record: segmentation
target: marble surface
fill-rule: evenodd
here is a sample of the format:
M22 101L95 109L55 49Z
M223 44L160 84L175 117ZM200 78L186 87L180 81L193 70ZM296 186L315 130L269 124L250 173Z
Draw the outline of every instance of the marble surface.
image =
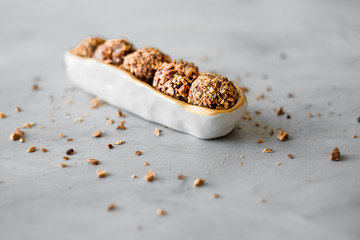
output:
M36 1L2 0L0 4L0 112L5 112L8 118L0 119L0 239L240 239L360 239L360 138L351 138L355 134L360 135L360 123L356 120L360 115L360 22L358 1L165 1L54 1L46 0ZM65 74L63 67L63 53L87 35L100 35L108 38L127 37L138 47L156 46L176 59L182 58L197 63L201 70L218 72L232 79L241 78L240 84L248 87L249 110L253 121L240 121L241 130L235 128L226 138L204 141L143 120L125 111L127 131L115 131L116 126L105 123L107 117L120 121L113 106L105 106L93 110L88 102L93 97L74 87ZM13 129L32 121L37 125L26 131L26 141L22 143L10 141L9 136ZM284 143L266 133L279 126L289 132L291 138ZM336 145L342 153L342 162L332 162L328 156ZM74 148L76 152L67 162L68 168L61 168L62 158L68 148ZM158 173L157 179L149 184L142 178L149 169ZM29 146L46 147L48 152L26 153ZM272 109L282 106L291 119L276 115ZM125 144L110 150L105 146L117 140L126 140ZM96 169L108 170L108 177L99 180L96 175ZM207 181L203 187L193 188L195 178L203 178ZM93 167L86 162L86 158L98 158L102 164ZM91 133L101 129L105 135L98 139L91 138ZM75 140L70 142L58 137L59 131ZM157 208L162 208L168 213L162 217L156 214ZM275 149L274 153L266 154L261 151L266 147ZM159 138L154 133L155 127L164 130ZM116 210L107 211L108 204L116 203ZM35 82L40 86L36 92L30 89ZM83 123L75 123L73 118L84 118ZM185 180L177 180L178 173L185 175ZM136 150L144 151L142 156L134 156ZM13 111L17 106L24 110L19 113ZM255 100L263 92L265 99ZM293 153L294 159L288 159L287 153ZM221 196L217 199L212 198L213 192ZM293 93L294 98L287 98L288 93ZM138 175L138 179L131 179L132 174ZM143 166L143 161L149 162L150 166ZM207 61L201 61L202 56L207 56ZM255 143L260 139L264 140L262 144ZM263 125L269 126L265 132ZM260 204L259 198L266 200Z

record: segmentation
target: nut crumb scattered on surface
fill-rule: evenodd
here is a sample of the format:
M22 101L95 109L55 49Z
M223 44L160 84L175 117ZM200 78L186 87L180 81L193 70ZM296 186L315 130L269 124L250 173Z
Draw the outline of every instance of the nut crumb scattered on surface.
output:
M194 185L195 187L199 187L205 184L205 180L203 179L199 179L201 178L197 179L194 181Z
M317 113L316 116L321 117L322 116L321 113Z
M20 143L23 143L25 140L25 138L21 137L19 140Z
M74 149L69 149L66 151L66 155L73 155L74 153Z
M114 120L113 119L109 119L108 118L107 123L112 124L114 123Z
M276 162L276 165L280 165L281 163L280 162Z
M112 144L108 144L107 146L109 149L113 149L114 148Z
M118 141L113 144L115 145L120 145L126 142L122 140L120 141Z
M162 209L157 209L157 211L156 211L159 216L162 216L166 214L166 212Z
M107 174L106 170L102 170L100 169L96 171L97 175L99 178L103 178L107 176Z
M59 165L63 168L67 167L67 164L66 163L62 163Z
M269 148L266 148L262 151L265 153L273 153L273 149Z
M360 124L360 115L357 119L357 120Z
M92 133L92 137L95 138L101 137L102 136L102 132L99 130L100 131L95 131L97 132Z
M59 133L59 137L64 138L66 136L62 133Z
M219 194L215 193L212 195L214 199L219 198Z
M31 128L32 126L32 124L28 123L24 123L22 127L22 128L26 129L27 128Z
M351 137L353 138L357 138L357 135L355 134Z
M41 151L45 153L48 151L46 148L41 148Z
M142 152L138 150L135 152L136 157L137 156L143 155L142 154Z
M239 162L239 165L243 165L243 162Z
M262 198L260 198L257 200L261 203L264 203L266 201Z
M21 112L21 108L17 107L15 109L16 112Z
M292 159L295 157L293 155L289 153L288 156L291 160Z
M143 165L146 166L151 165L147 162L145 161L144 160Z
M280 115L286 114L285 113L283 110L282 106L281 105L279 109L277 112L278 117Z
M133 178L137 178L137 175L133 174L130 176Z
M117 116L120 117L124 118L125 116L119 109L117 112Z
M307 114L311 119L313 116L313 114L309 112Z
M69 160L70 158L66 156L61 157L65 160Z
M263 143L263 140L257 140L258 145L259 144Z
M4 112L0 112L0 117L1 119L6 118L6 116Z
M293 94L291 93L289 93L288 96L289 98L293 98Z
M239 155L239 158L246 158L242 155Z
M119 124L117 128L119 130L120 129L121 130L125 130L126 128L124 124L125 122L123 119Z
M28 148L27 152L35 152L36 151L36 147L35 146L31 146L33 147Z
M115 204L110 204L108 207L109 212L110 211L115 209L116 208Z
M254 110L255 114L261 114L261 112L256 110L255 112Z
M19 131L18 133L17 131L13 133L10 135L10 140L16 141L14 140L18 140L24 135Z
M177 178L177 179L181 180L185 178L184 177L182 174L179 174Z
M289 135L288 134L287 132L283 130L279 130L277 137L280 141L284 141L288 140Z
M274 132L273 130L270 130L269 133L270 136L272 136Z
M148 181L153 181L155 177L155 173L151 170L149 171L148 171L144 177L145 180Z
M333 161L340 161L340 152L338 148L339 147L335 147L333 151L330 156L330 159Z
M69 141L73 141L73 139L72 138L68 138L65 140Z
M45 129L45 126L42 125L38 128L42 129Z
M260 100L265 98L265 95L263 93L258 96L256 96L256 100Z
M87 160L89 164L96 165L98 165L100 161L96 159L88 158Z
M162 131L157 128L155 128L155 135L160 136L160 133Z

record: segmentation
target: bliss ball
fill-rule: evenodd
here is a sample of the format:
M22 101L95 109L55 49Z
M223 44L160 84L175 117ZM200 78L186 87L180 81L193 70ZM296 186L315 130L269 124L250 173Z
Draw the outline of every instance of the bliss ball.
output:
M101 44L105 42L105 40L100 38L94 37L87 37L89 38L85 38L78 46L71 50L71 53L81 57L89 58L93 57L95 51L97 47Z
M181 60L178 62L174 61L170 63L163 63L157 70L154 77L153 83L153 87L158 90L170 96L183 101L188 101L188 94L190 87L191 83L197 78L198 74L198 68L192 63L184 62Z
M125 57L127 55L135 51L136 50L131 43L124 39L115 39L113 40L109 40L98 46L96 49L93 57L96 59L103 61L106 63L111 64L118 66L122 64Z
M200 73L197 79L192 83L189 91L188 102L191 104L209 108L221 110L222 109L228 109L234 106L237 101L238 97L237 89L234 84L225 77L215 73Z
M122 68L128 71L136 77L152 85L153 78L156 71L164 62L171 62L170 57L164 54L157 49L148 47L147 48L143 48L136 51L126 56L122 65Z

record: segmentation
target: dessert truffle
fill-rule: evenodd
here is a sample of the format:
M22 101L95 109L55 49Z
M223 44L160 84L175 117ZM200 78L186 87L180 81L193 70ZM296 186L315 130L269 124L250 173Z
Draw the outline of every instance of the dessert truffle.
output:
M143 48L136 51L126 56L122 65L122 68L128 71L138 78L150 84L151 84L155 73L158 68L165 62L169 62L171 61L170 57L164 54L155 48L151 48L147 47L148 48Z
M178 62L174 61L170 63L163 63L158 69L155 74L153 82L153 87L158 90L170 96L180 100L187 101L188 94L191 83L197 78L198 74L198 69L193 63L183 62L183 59Z
M188 98L188 103L195 105L206 107L214 109L228 109L234 106L238 98L237 89L234 84L225 77L215 73L201 73L198 77L191 85Z
M99 45L105 42L105 40L100 38L94 37L90 37L86 38L75 48L70 51L77 56L89 58L93 57L95 50Z
M102 44L97 47L94 54L94 58L105 62L106 63L112 64L117 66L121 65L126 55L130 54L136 50L132 45L131 43L124 39L115 39L113 40L109 40Z

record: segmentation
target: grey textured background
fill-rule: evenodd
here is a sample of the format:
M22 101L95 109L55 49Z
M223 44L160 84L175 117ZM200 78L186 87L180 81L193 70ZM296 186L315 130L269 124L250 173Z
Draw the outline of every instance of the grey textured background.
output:
M355 120L360 114L360 22L358 1L175 1L52 1L48 0L34 1L1 0L0 5L0 110L9 116L0 120L0 239L254 239L360 239L360 138L352 138L353 134L360 135L360 124ZM197 63L201 70L218 72L232 78L241 77L241 84L249 87L249 110L253 116L253 121L240 121L241 130L234 129L227 137L205 141L163 127L126 113L126 131L115 131L115 125L106 124L106 116L118 121L115 107L107 106L93 111L88 102L92 97L78 89L69 81L62 66L64 52L88 35L99 35L108 38L126 37L138 47L156 46L176 59L182 58ZM27 122L36 122L36 126L26 131L26 143L9 141L9 136L13 129ZM287 142L279 142L275 136L261 135L263 125L273 128L280 127L288 131L291 137ZM335 146L339 147L343 157L341 162L331 162L328 157ZM76 150L64 169L60 167L64 153L70 146ZM143 175L151 169L158 173L158 178L152 183L144 182ZM282 106L292 118L278 117L271 109ZM49 152L26 153L28 146L47 147ZM192 187L193 180L200 177L206 179L206 185L200 188ZM125 144L110 150L105 145L116 140L126 140ZM104 179L98 179L95 172L99 168L106 169L110 175ZM101 160L100 166L90 166L85 159L90 157ZM96 130L102 130L105 136L95 140L89 135ZM58 137L59 131L75 140L70 143ZM168 215L161 217L156 215L156 208L164 208ZM154 127L164 129L161 138L154 135ZM108 213L107 206L114 202L118 208ZM266 146L276 151L271 154L261 153ZM40 84L38 92L30 89L34 83ZM74 123L73 118L84 117L83 123ZM260 93L265 93L265 100L255 100ZM186 177L183 181L175 179L180 172ZM139 157L133 155L137 149L145 153ZM203 55L209 56L207 62L199 61ZM19 114L13 110L18 106L24 110ZM213 199L212 193L219 193L221 198ZM287 153L292 153L296 158L288 160ZM257 139L264 139L264 144L256 144ZM294 93L294 98L286 98L289 92ZM255 115L253 110L261 110L261 115ZM148 161L151 166L143 166L142 161ZM138 179L132 179L130 174L138 174ZM265 203L259 203L257 198L265 198ZM308 111L315 115L312 119L307 116ZM256 121L262 127L254 127ZM49 102L52 94L54 102Z

